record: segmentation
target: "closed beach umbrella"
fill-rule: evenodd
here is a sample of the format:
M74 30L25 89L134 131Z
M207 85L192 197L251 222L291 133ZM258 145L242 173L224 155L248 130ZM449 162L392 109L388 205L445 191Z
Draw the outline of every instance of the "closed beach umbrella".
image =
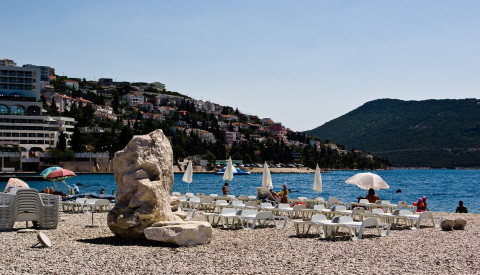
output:
M192 163L190 160L189 162L186 169L184 174L182 178L182 181L187 183L187 194L189 191L189 185L193 180L193 168Z
M368 189L372 188L376 190L381 189L388 189L389 187L387 183L379 176L376 174L368 172L364 173L359 173L353 176L345 181L347 184L352 184L356 185L362 189L368 190Z
M4 190L4 192L6 192L11 188L15 187L22 188L29 188L28 184L25 182L17 178L10 178L8 181Z
M223 177L223 180L230 181L234 180L233 179L233 172L235 168L234 168L231 157L229 157L226 169L225 170Z
M269 189L273 189L273 185L270 172L266 161L263 168L262 183L262 187L268 188Z
M317 163L315 172L314 181L313 190L317 192L317 196L319 192L322 192L322 183L321 172L319 167Z

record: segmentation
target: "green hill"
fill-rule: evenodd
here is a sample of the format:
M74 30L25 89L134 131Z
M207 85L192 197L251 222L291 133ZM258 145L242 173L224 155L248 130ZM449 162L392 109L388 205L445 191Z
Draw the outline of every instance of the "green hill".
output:
M365 103L360 107L315 129L305 132L309 135L342 143L349 148L359 149L390 160L396 167L431 167L438 168L445 167L449 168L458 167L480 167L480 99L442 100L408 101L389 99L380 99Z

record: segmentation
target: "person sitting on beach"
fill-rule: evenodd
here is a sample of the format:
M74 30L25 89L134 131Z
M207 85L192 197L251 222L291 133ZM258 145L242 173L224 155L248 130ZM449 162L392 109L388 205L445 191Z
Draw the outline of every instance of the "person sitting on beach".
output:
M359 202L361 198L362 199L366 199L370 202L368 203L374 203L378 200L380 200L379 196L375 194L375 192L373 188L370 188L368 191L368 195L364 198L360 197L357 198Z
M456 209L456 213L468 213L468 212L467 208L463 205L463 201L460 200L459 203L458 207Z
M425 205L422 198L419 198L417 203L415 204L414 202L414 206L418 207L416 208L416 212L421 212L425 211Z
M228 187L229 183L227 182L225 182L223 188L222 186L222 191L223 195L228 195L229 192Z
M274 200L279 197L279 194L274 191L273 190L273 186L269 186L268 188L270 192L272 197L273 197L273 201Z
M283 203L288 203L288 197L289 189L288 191L287 185L285 182L283 185L283 189L279 192L278 196L280 197L280 202Z
M427 198L425 195L423 198L422 196L422 201L424 205L423 208L424 206L424 211L429 211L428 207L427 206L427 201L426 203Z

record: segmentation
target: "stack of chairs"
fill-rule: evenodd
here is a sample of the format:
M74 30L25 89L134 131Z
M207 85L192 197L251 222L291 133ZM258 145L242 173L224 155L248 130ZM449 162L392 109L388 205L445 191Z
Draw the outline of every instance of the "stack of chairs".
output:
M39 194L43 206L41 212L39 226L44 229L56 229L59 219L59 208L60 200L58 195L46 194Z
M15 221L14 216L14 207L15 195L12 194L0 193L0 231L9 230L11 230Z
M16 190L15 195L15 221L26 221L28 225L28 221L32 221L34 226L38 226L38 222L40 221L41 209L42 206L38 192L36 189L28 188L24 188Z
M28 188L21 188L13 191L13 194L2 194L2 201L9 201L9 207L2 207L1 214L0 228L4 230L10 230L13 228L15 221L26 221L28 227L28 221L32 221L33 225L42 229L56 229L59 219L59 206L60 204L59 197L55 195L43 194L40 195L36 189ZM6 209L10 207L10 211ZM4 195L11 195L9 197ZM5 223L3 218L3 217L5 217Z

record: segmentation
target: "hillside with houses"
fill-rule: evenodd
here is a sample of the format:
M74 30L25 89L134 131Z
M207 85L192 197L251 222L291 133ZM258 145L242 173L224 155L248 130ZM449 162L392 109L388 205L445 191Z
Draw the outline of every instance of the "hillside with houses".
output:
M110 160L115 152L124 148L133 135L148 133L156 129L162 129L171 141L175 160L180 163L185 159L192 159L207 170L215 169L216 160L224 160L229 156L246 164L263 162L301 165L313 167L317 164L326 169L376 169L388 167L388 161L354 150L349 150L340 144L318 138L312 139L306 134L292 131L280 122L273 119L244 114L235 108L208 101L198 100L173 91L169 91L163 83L117 82L110 78L101 78L96 81L88 81L84 78L76 78L55 75L54 70L49 67L49 75L40 82L40 98L45 116L74 118L75 122L70 128L59 128L58 139L54 146L39 151L48 152L51 162L78 160L79 153L101 153L104 160L107 154ZM25 150L20 142L17 146L21 150Z

